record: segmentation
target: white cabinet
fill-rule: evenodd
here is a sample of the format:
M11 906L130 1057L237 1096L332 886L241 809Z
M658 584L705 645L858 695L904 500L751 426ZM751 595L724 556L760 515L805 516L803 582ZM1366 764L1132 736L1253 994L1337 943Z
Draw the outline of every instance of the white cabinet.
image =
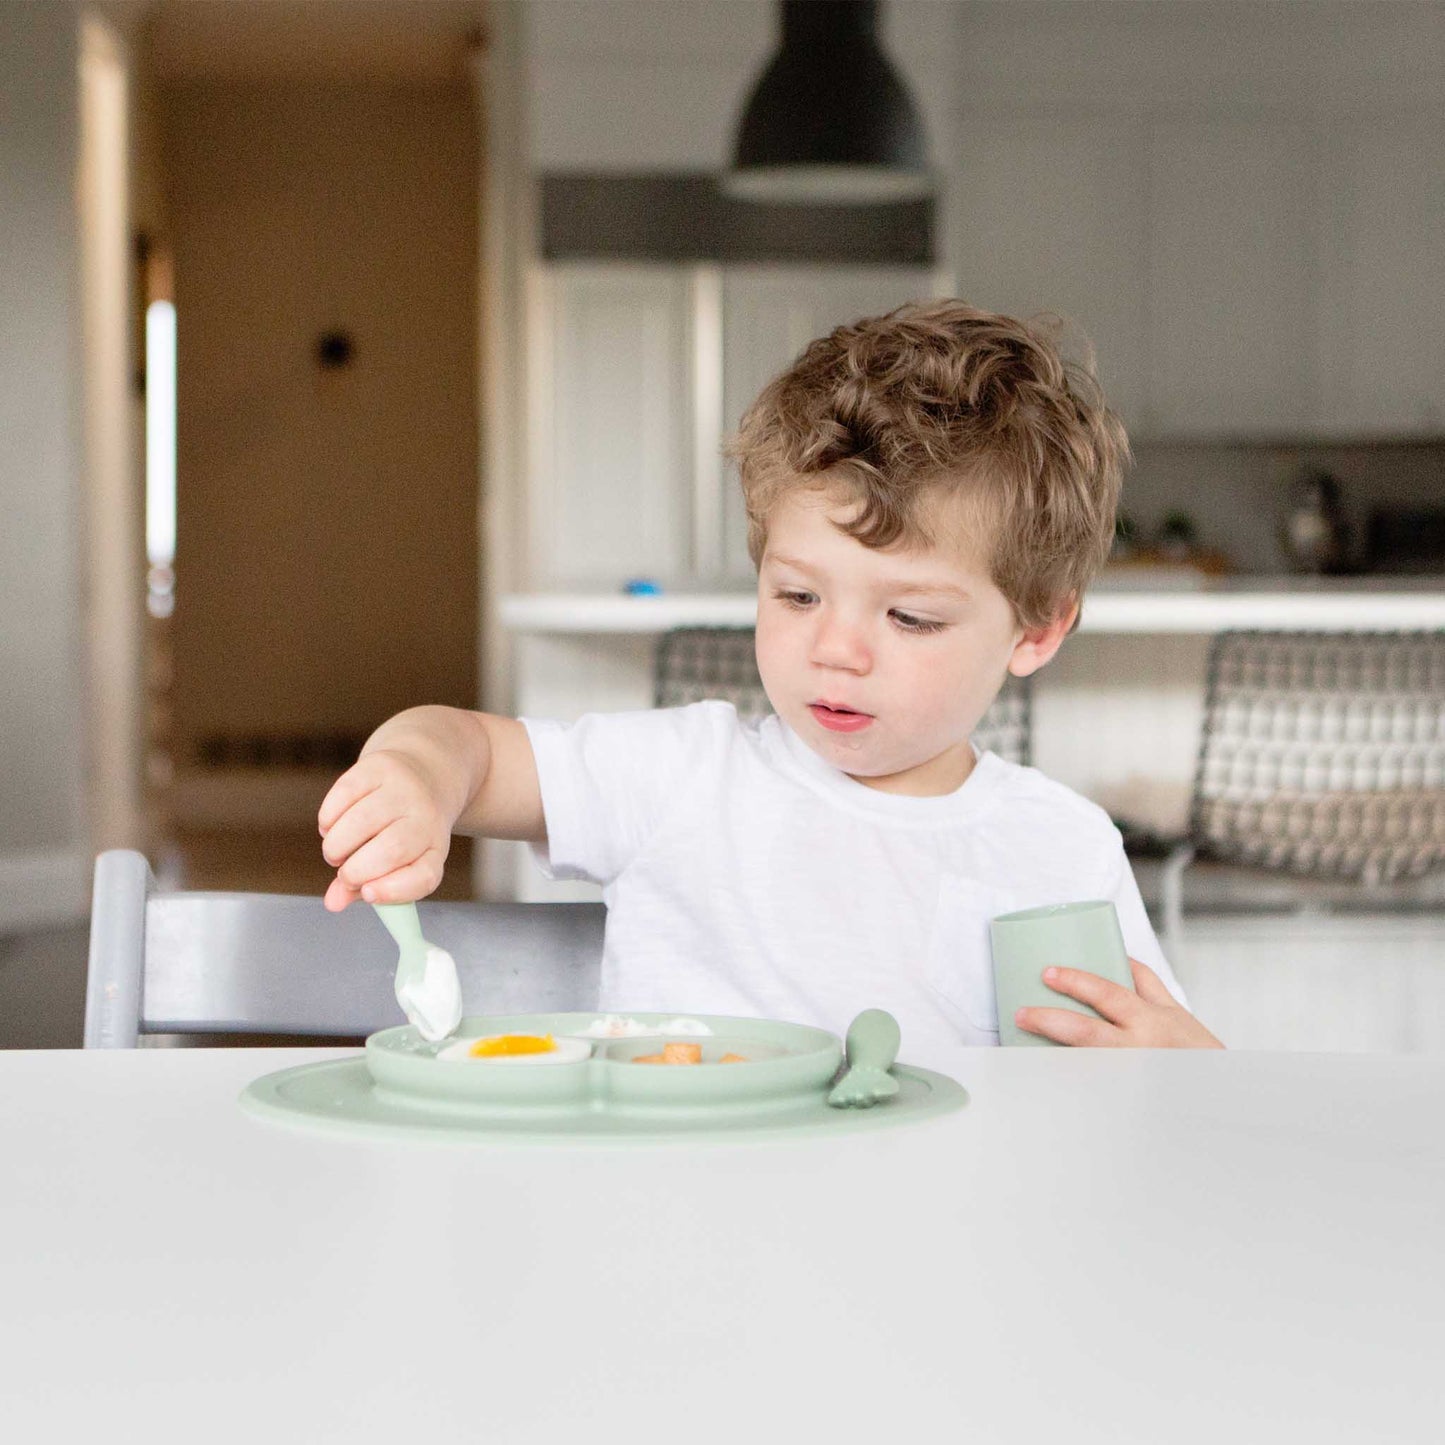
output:
M1147 120L1138 116L1079 113L971 116L959 129L958 168L967 181L955 188L950 214L961 294L984 306L1017 315L1054 311L1079 326L1091 344L1106 397L1136 436L1200 436L1300 430L1311 417L1314 373L1308 321L1312 225L1311 142L1307 128L1270 119Z
M1150 130L1148 189L1148 399L1140 420L1141 432L1168 435L1302 434L1313 420L1315 363L1311 318L1314 211L1314 145L1308 127L1285 119L1208 120L1159 124Z
M1445 428L1445 116L1408 106L1332 116L1289 109L1184 114L1160 103L1144 112L969 113L960 125L947 225L961 296L1012 315L1052 310L1076 321L1094 345L1105 393L1137 439L1344 438L1439 436Z
M1326 434L1440 435L1445 429L1445 118L1437 112L1346 118L1328 125L1323 140L1318 207L1322 222L1319 287L1317 301L1320 354L1320 405L1315 428Z
M1078 115L1005 117L979 115L960 125L955 154L960 183L950 189L949 233L954 239L958 294L976 305L1017 316L1049 311L1068 319L1088 339L1107 399L1132 429L1140 421L1146 386L1146 237L1144 209L1146 162L1144 133L1130 120Z
M590 584L614 587L627 577L642 575L673 581L691 570L688 478L692 468L692 367L693 287L686 269L668 265L569 263L535 268L531 279L532 355L528 529L529 573L537 587Z
M888 311L909 301L926 299L946 289L946 279L926 268L875 266L837 267L756 265L726 267L722 285L722 416L726 435L733 434L742 415L765 384L799 355L809 341L846 322ZM752 581L753 571L746 544L746 517L735 467L729 467L722 482L722 579L729 581Z
M528 527L529 585L538 588L598 586L611 591L628 577L645 576L666 584L751 579L745 521L735 470L719 465L721 443L760 388L816 335L844 322L934 294L945 284L929 267L741 266L567 262L536 267L532 279Z

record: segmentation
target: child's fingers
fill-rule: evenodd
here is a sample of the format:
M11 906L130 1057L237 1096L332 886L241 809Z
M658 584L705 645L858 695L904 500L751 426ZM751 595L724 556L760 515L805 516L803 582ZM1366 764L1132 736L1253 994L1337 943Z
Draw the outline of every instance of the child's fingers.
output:
M1140 997L1130 990L1090 972L1067 968L1047 968L1043 974L1044 981L1051 989L1088 1004L1113 1024L1125 1024L1136 1011Z
M361 889L361 896L371 903L395 903L416 901L429 895L441 883L443 859L439 849L431 848L418 859L381 877L370 881Z
M1177 1007L1177 1002L1155 972L1142 962L1131 958L1129 962L1138 995L1147 1002Z
M420 830L404 820L389 824L352 852L338 868L338 876L346 886L361 891L369 884L411 864L423 856L428 847L428 840Z
M328 911L339 912L360 898L360 891L349 887L339 876L332 880L323 898L323 903Z
M363 846L405 817L407 812L382 787L364 795L335 820L323 839L321 852L326 861L339 869ZM352 882L359 886L360 879L352 878Z
M1118 1030L1104 1020L1066 1009L1033 1006L1019 1009L1016 1013L1015 1020L1018 1026L1026 1031L1044 1036L1058 1043L1076 1047L1113 1047L1119 1044Z
M360 800L379 786L381 779L363 760L340 776L332 785L318 809L318 827L323 837L329 833L338 819Z

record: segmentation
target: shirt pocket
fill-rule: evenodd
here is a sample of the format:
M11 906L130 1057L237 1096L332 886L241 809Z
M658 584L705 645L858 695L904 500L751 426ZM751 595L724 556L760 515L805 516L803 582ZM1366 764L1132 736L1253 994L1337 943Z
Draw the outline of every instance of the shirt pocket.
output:
M1019 907L1013 892L965 876L945 873L940 881L933 925L925 961L925 981L956 1024L992 1035L999 1032L989 933L990 919Z

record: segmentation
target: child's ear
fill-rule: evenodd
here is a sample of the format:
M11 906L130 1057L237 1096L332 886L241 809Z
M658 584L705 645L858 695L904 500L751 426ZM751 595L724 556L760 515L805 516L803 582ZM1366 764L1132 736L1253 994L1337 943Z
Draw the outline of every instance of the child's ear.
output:
M1058 614L1053 621L1042 627L1025 629L1009 660L1008 671L1018 677L1029 676L1050 661L1076 623L1079 612L1079 604L1076 600Z

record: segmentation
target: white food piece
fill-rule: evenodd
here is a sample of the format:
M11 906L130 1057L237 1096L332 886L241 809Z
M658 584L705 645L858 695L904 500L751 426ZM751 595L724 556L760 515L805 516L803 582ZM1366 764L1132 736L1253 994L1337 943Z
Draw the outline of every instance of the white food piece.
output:
M462 999L455 962L448 952L430 944L426 951L423 977L418 985L397 989L397 999L408 1020L428 1042L440 1041L455 1031L462 1017Z
M709 1036L713 1033L709 1026L696 1019L684 1017L679 1017L668 1020L657 1028L657 1034L674 1034L700 1036Z
M470 1054L471 1047L479 1041L475 1038L460 1039L448 1045L437 1053L436 1059L480 1065L500 1065L513 1066L542 1065L579 1062L591 1056L591 1046L579 1038L554 1036L555 1050L544 1053L506 1055L476 1058Z
M586 1028L578 1031L577 1036L610 1039L659 1037L665 1035L707 1036L712 1032L709 1026L696 1019L680 1017L669 1020L661 1024L649 1024L634 1018L613 1014L597 1019Z

